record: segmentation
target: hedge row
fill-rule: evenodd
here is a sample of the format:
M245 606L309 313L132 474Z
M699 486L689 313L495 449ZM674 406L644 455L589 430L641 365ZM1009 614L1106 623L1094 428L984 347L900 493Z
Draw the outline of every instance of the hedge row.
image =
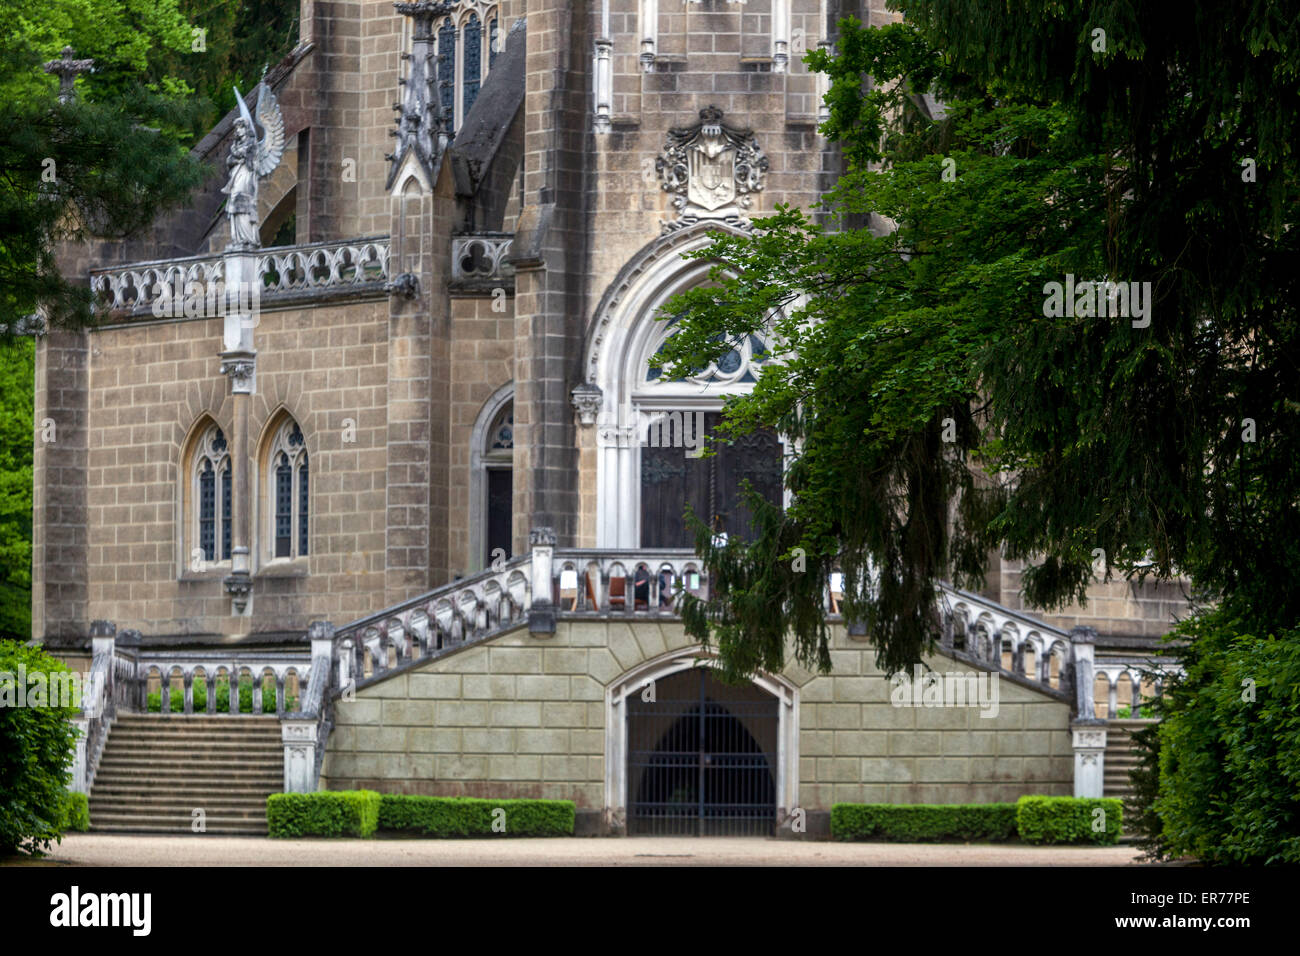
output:
M385 794L381 798L380 829L413 832L438 837L507 835L514 836L572 836L575 826L576 806L572 801L523 799L500 800Z
M378 823L381 796L373 791L359 790L355 791L326 791L306 794L288 793L273 794L267 797L267 821L269 835L273 837L338 836L369 837L374 833Z
M1017 825L1021 839L1028 843L1091 843L1105 845L1118 843L1121 829L1122 803L1118 798L1086 798L1035 796L1023 796L1017 803Z
M322 791L306 794L273 794L267 798L268 833L271 837L336 836L370 837L376 829L411 833L431 837L522 836L571 836L574 832L576 809L573 801L514 799L499 800L386 794L364 791Z
M1016 803L994 804L938 805L834 804L831 813L831 831L834 838L845 840L866 839L905 842L946 841L1006 841L1015 837L1017 832Z
M834 804L831 813L831 832L834 839L847 840L869 839L910 842L939 841L1005 841L1018 837L1026 843L1041 844L1089 843L1105 845L1118 843L1122 820L1121 800L1111 798L1091 798L1024 796L1017 803L946 805Z

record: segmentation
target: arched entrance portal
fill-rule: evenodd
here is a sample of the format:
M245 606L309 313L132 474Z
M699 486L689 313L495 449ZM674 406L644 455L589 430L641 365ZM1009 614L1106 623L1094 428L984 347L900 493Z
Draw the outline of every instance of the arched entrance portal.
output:
M631 835L660 834L687 835L772 835L776 824L780 727L778 698L752 683L736 687L722 683L710 667L696 667L667 675L648 684L641 693L627 696L627 832Z

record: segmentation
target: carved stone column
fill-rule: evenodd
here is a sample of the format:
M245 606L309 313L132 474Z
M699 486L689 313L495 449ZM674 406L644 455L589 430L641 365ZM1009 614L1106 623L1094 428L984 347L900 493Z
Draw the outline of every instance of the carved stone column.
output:
M225 590L232 596L232 614L243 615L251 613L251 595L250 526L251 510L248 444L250 399L255 387L255 353L250 349L235 349L222 353L221 373L230 377L234 406L234 431L231 444L231 458L234 481L232 500L232 573L224 579Z

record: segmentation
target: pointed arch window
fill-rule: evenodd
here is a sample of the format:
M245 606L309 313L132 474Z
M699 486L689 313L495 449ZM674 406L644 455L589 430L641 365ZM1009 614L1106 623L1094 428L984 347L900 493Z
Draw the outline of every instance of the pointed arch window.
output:
M310 514L310 470L305 438L297 422L290 418L278 425L270 444L265 460L265 479L268 519L265 526L271 531L265 546L270 559L289 559L307 556L310 552L309 518Z
M498 5L480 0L461 0L456 9L440 23L437 29L437 68L438 102L444 116L448 117L453 133L460 128L473 105L499 51L500 42Z
M193 505L190 509L192 522L189 538L195 543L189 556L191 564L229 562L231 553L232 491L231 465L227 442L222 429L214 424L205 429L200 436L191 459L192 488L190 494Z

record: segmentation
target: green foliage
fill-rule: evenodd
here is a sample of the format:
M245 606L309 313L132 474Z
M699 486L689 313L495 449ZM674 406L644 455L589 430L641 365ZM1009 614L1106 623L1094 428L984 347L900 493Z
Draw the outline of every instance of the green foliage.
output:
M1148 861L1158 862L1169 858L1170 853L1163 837L1163 824L1154 806L1159 794L1160 738L1159 725L1153 724L1131 733L1132 746L1137 758L1136 766L1130 771L1131 795L1125 807L1128 819L1127 830L1134 838Z
M506 799L502 800L385 794L382 798L378 827L385 830L413 831L425 836L439 837L502 836L573 836L576 810L573 801L524 799ZM494 811L499 809L504 810L505 831L499 833L493 829Z
M74 707L0 706L0 856L20 850L38 854L60 839L67 822L69 769L74 753L76 730L70 721L79 711ZM21 666L27 674L68 674L66 665L35 647L8 640L0 640L0 687L7 685L13 693Z
M33 405L34 373L34 343L30 338L6 344L0 343L0 636L25 641L31 637L31 585L33 504L32 479L34 428Z
M1151 719L1154 715L1154 708L1150 705L1140 705L1138 716L1143 719ZM1128 706L1117 707L1116 714L1116 719L1128 719L1132 717L1132 708Z
M870 839L901 842L1007 841L1016 836L1016 804L928 805L853 804L841 803L832 805L830 822L832 837L839 840L859 840Z
M186 81L206 107L193 126L195 136L201 136L223 115L235 106L233 89L236 85L245 94L260 80L265 69L274 65L292 49L298 38L299 0L243 0L239 3L213 3L209 0L180 0L180 9L194 28L203 30L201 51L191 49L199 42L198 36L181 51L174 51L164 58L164 67Z
M60 829L81 832L88 832L90 828L90 822L88 798L86 794L73 791L68 791L60 811Z
M196 714L206 712L208 703L206 682L195 681L192 686L193 709ZM252 713L252 679L241 679L239 690L239 713ZM216 686L216 713L229 713L229 687L227 681L219 681ZM262 704L262 713L276 713L276 697L273 685L268 684L263 687ZM184 693L182 688L173 686L170 691L170 713L182 713L184 708ZM161 691L147 694L147 708L149 712L161 712ZM297 698L286 693L285 702L286 711L296 710Z
M1185 573L1209 596L1239 595L1271 629L1300 622L1300 420L1291 382L1300 353L1300 231L1291 228L1300 193L1293 143L1300 141L1300 22L1268 7L1211 0L1172 22L1147 0L1107 9L1025 0L995 18L979 0L901 0L908 22L874 30L842 21L835 58L818 51L807 59L832 77L826 134L840 142L851 165L814 216L780 206L747 236L721 234L696 256L717 262L710 284L670 301L664 315L685 314L659 360L670 376L704 366L747 334L769 331L776 359L751 394L730 400L726 413L733 435L764 427L784 432L802 449L785 478L795 500L787 512L756 504L756 540L715 545L707 527L696 524L697 545L715 578L709 601L684 600L687 632L716 645L730 675L782 668L788 627L801 665L830 668L822 594L827 573L844 570L844 616L865 622L881 668L892 673L918 662L937 636L935 581L978 587L991 552L1026 561L1026 602L1046 609L1085 599L1097 547L1106 554L1105 576L1168 579ZM1152 284L1147 327L1134 328L1130 317L1045 315L1046 284L1067 276ZM920 93L941 96L947 113L927 116ZM1107 50L1091 50L1091 28L1107 29ZM1256 163L1256 182L1242 181L1247 157ZM1250 418L1256 440L1242 440Z
M1018 833L1023 841L1033 844L1065 844L1088 843L1108 845L1117 843L1121 832L1122 814L1121 800L1114 798L1088 798L1037 796L1021 796L1016 805L1016 822ZM1098 822L1102 825L1100 830L1096 829Z
M323 791L305 794L287 793L273 794L267 797L267 814L268 832L271 837L292 838L311 836L332 837L346 836L366 838L373 834L378 822L381 798L377 792L365 790L352 791Z
M1154 806L1163 823L1161 841L1173 855L1192 855L1206 862L1228 864L1300 864L1300 628L1257 637L1248 618L1230 603L1185 620L1171 636L1192 641L1183 653L1186 675L1165 690L1159 734L1160 789Z
M151 74L159 51L189 46L189 30L172 0L59 0L37 5L0 0L0 171L0 338L11 339L18 322L41 309L50 325L76 327L92 321L90 290L80 282L71 282L61 274L55 257L59 242L92 236L123 237L138 234L165 208L181 201L202 181L204 171L183 145L197 108L176 95L186 91L183 83L165 82ZM96 58L97 70L78 79L79 96L64 104L57 99L58 79L43 73L42 64L67 42L76 44L79 56Z
M363 791L320 791L308 794L274 794L267 798L268 831L272 837L333 836L370 836L377 829L408 832L430 837L460 837L493 836L494 810L505 810L505 836L572 836L575 822L575 804L571 801L516 799L496 800L385 794Z

